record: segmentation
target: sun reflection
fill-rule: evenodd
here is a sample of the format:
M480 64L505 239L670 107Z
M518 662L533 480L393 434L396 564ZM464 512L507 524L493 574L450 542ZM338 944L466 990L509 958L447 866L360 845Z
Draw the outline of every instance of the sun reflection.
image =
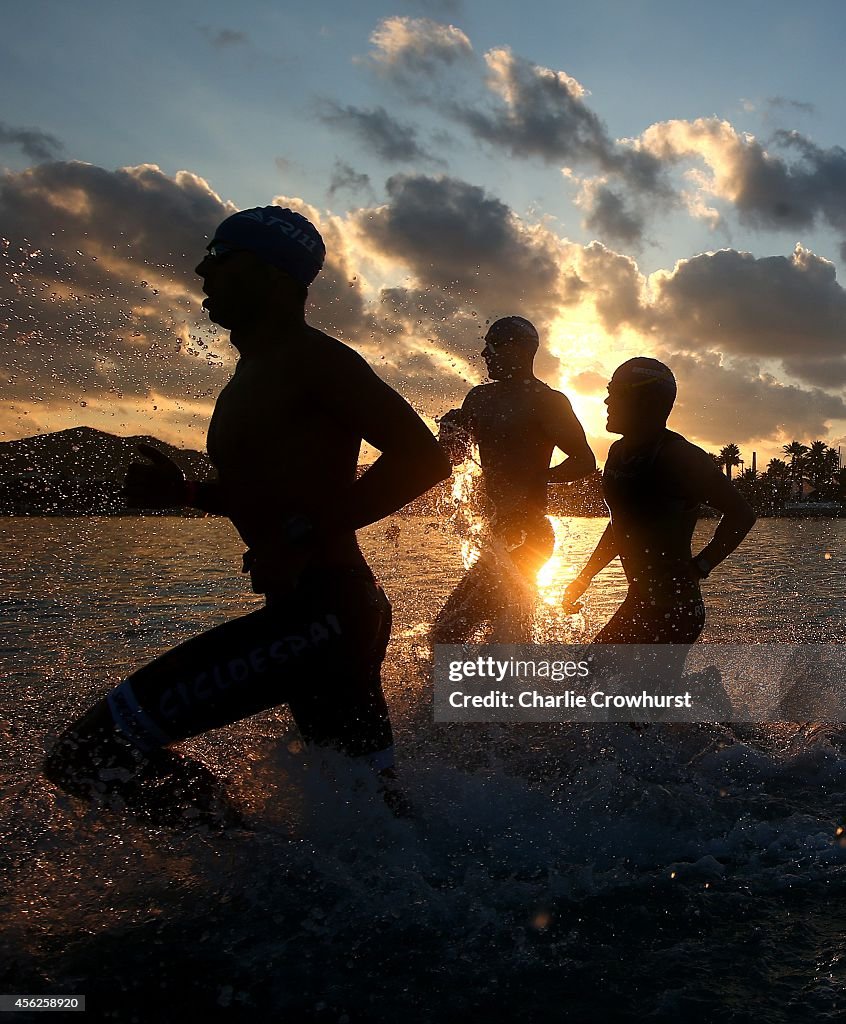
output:
M555 537L553 554L549 559L537 572L538 599L551 606L561 604L564 590L576 573L575 567L569 564L568 549L572 547L570 540L568 523L560 517L549 515L548 519L553 529Z

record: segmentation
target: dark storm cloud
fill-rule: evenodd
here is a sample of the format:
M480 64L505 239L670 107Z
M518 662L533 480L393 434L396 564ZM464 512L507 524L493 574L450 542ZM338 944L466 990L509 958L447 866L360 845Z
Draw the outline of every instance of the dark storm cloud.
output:
M64 148L64 144L57 137L35 128L21 127L12 126L0 121L0 145L11 145L18 146L25 155L34 161L48 161L56 158Z
M355 137L370 151L388 162L437 162L418 143L416 129L395 119L382 106L369 110L348 105L344 106L328 100L319 104L319 117L326 124L339 128Z
M759 258L729 249L679 262L672 273L655 275L655 301L649 314L655 327L678 348L691 350L714 349L729 354L781 360L791 374L808 382L835 387L846 383L846 293L836 280L833 264L798 246L790 258L779 256Z

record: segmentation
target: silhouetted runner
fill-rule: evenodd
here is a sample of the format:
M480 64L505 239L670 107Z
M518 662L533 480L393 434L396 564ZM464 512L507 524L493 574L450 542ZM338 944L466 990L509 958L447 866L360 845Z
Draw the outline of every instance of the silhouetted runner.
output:
M607 430L623 436L611 446L603 475L603 489L611 520L583 570L565 591L565 608L572 608L600 571L619 555L630 588L624 602L594 640L594 644L664 644L687 645L677 650L680 674L688 647L700 636L706 618L699 583L740 544L756 520L750 507L708 454L665 426L676 397L676 381L670 369L656 360L638 356L617 368L607 388ZM691 551L692 536L701 502L723 513L712 540L693 558Z
M568 399L539 380L532 369L540 338L532 323L520 316L511 316L496 321L487 331L483 355L492 382L471 389L460 410L452 410L440 420L440 441L455 463L467 457L472 443L477 444L482 472L478 510L489 531L480 557L451 594L433 624L433 643L457 643L466 640L483 621L493 620L493 642L528 639L537 573L553 552L554 534L546 516L547 484L578 480L595 470L596 462ZM556 446L569 457L551 470L550 460Z
M208 453L219 474L213 483L186 482L176 463L150 447L144 449L150 463L132 465L125 481L128 505L146 508L193 506L228 516L249 549L243 560L256 592L266 594L266 606L185 642L127 678L61 736L45 762L48 776L67 790L85 796L106 788L131 790L136 781L169 773L181 761L164 747L286 702L306 742L338 749L390 777L394 761L392 733L379 675L390 631L391 607L358 548L355 531L396 511L449 474L450 466L434 437L408 403L378 377L354 350L306 324L304 308L309 286L322 267L326 248L311 222L289 210L273 206L242 211L222 221L199 267L209 319L227 329L240 356L232 378L219 395L208 431ZM357 460L363 438L383 454L357 481Z

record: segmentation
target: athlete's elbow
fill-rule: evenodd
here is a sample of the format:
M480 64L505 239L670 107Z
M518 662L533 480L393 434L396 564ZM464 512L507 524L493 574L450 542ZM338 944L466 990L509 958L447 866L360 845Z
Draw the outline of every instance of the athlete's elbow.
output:
M432 452L427 468L431 478L430 487L435 485L450 477L452 473L452 462L448 456L438 444L437 450Z
M590 448L570 455L564 463L566 467L567 479L574 481L582 479L592 474L596 469L596 460L594 455Z
M577 468L581 477L585 477L593 473L597 467L596 459L594 453L589 448L577 455Z
M452 472L452 463L448 454L442 445L433 436L432 443L420 446L413 459L418 476L427 489L448 478Z
M757 520L757 516L749 504L744 503L745 507L736 511L731 517L732 524L737 535L742 538L746 536L751 530Z

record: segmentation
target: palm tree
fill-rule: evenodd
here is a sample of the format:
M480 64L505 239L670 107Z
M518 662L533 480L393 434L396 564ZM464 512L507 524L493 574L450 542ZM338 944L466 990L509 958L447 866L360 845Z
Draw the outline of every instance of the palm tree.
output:
M823 458L823 476L826 483L834 483L838 472L840 468L840 455L838 451L832 447L828 447Z
M795 482L797 471L801 466L802 460L809 450L806 446L795 440L788 445L783 446L783 452L791 458L791 480Z
M722 448L719 454L719 458L721 462L726 468L726 473L729 480L731 480L731 472L733 467L740 465L741 461L739 448L735 443L730 443Z
M783 460L774 458L768 464L765 475L775 480L784 480L788 474L789 468Z
M824 481L825 464L827 460L826 455L828 448L827 444L821 440L817 440L812 442L805 457L804 462L810 482L817 488Z

